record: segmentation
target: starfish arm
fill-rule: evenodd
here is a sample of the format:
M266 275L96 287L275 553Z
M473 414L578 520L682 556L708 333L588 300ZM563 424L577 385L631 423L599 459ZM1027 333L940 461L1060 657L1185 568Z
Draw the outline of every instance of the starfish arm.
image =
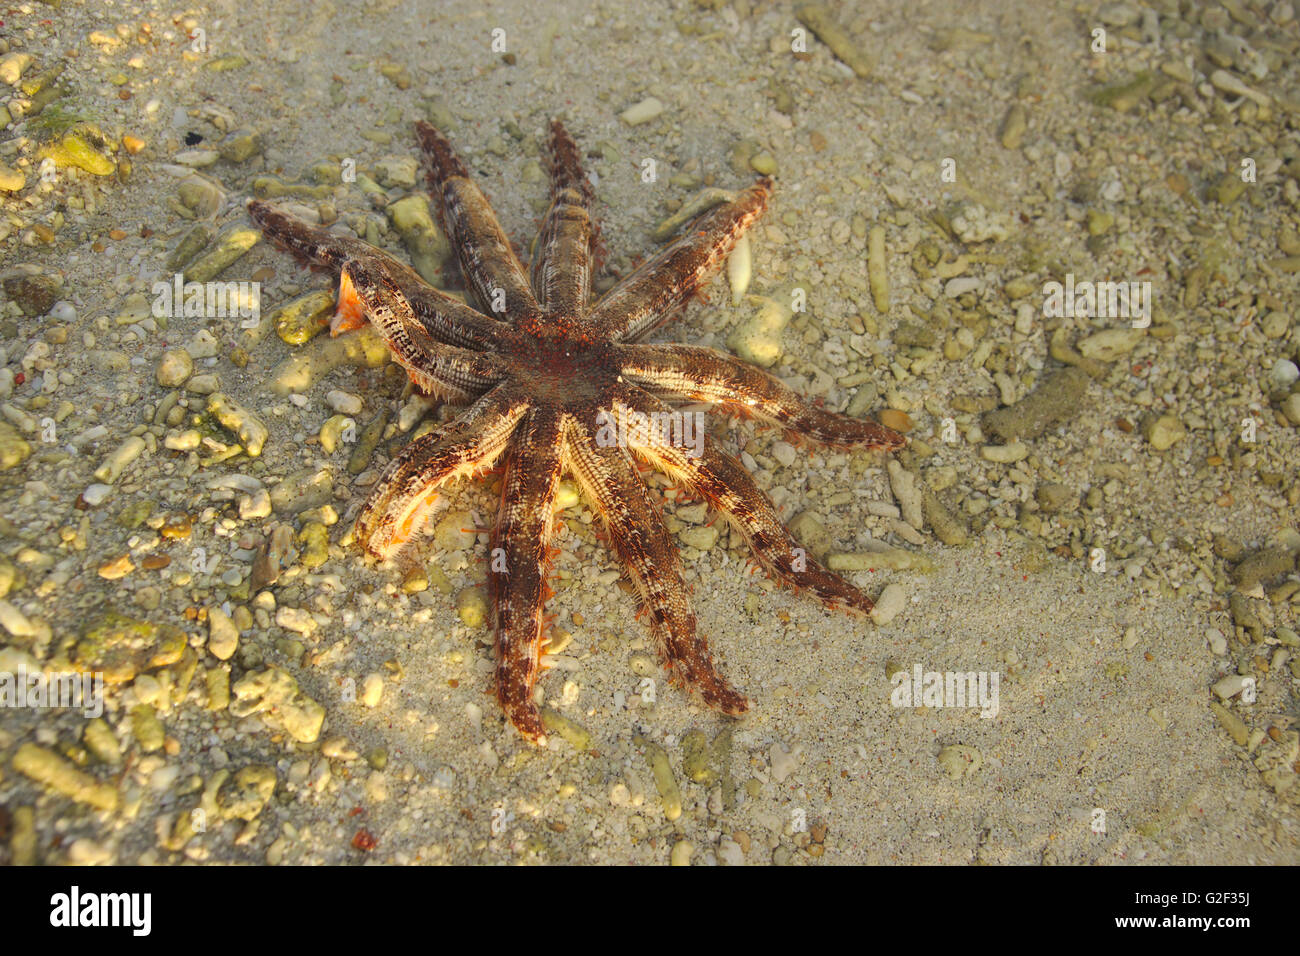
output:
M299 261L339 273L348 261L364 261L382 265L401 292L412 304L418 319L433 338L451 345L482 350L499 347L502 327L469 306L429 286L408 266L387 253L359 239L343 235L305 222L261 200L252 200L247 204L250 216L272 243L294 255ZM340 293L341 306L347 297Z
M371 255L382 257L400 268L409 268L382 251L359 239L341 234L306 222L265 201L254 199L248 201L247 207L250 217L272 244L294 256L299 262L325 268L336 273L348 259Z
M819 596L829 608L851 607L868 613L875 604L866 594L825 568L806 552L784 526L770 500L738 460L705 442L699 455L691 455L692 449L675 445L651 431L637 433L632 447L635 453L655 467L683 483L725 516L746 540L756 559L773 576L794 588L807 587ZM630 386L627 391L627 404L619 407L618 414L629 416L663 414L668 408L645 392Z
M391 461L356 521L353 538L364 548L381 559L391 558L422 528L438 499L441 487L454 479L489 470L505 449L514 430L527 409L525 400L511 396L503 384L488 392L451 423L409 444Z
M500 319L536 311L538 307L522 266L486 198L477 185L468 178L468 171L444 135L429 123L416 123L417 138L425 155L429 188L438 199L442 222L457 250L464 276L486 312Z
M711 402L730 412L753 415L766 423L778 425L826 444L841 446L861 446L891 451L905 444L904 436L882 425L823 410L803 400L791 389L767 372L711 349L696 346L635 344L617 347L617 361L626 380L652 393L680 400Z
M589 316L595 335L611 341L634 341L674 316L730 251L739 237L765 210L771 191L771 180L761 179L728 202L707 212L692 222L688 231L622 281L596 303Z
M368 258L348 260L341 270L341 288L353 291L369 317L387 343L395 359L407 372L412 381L423 390L446 401L465 404L499 382L504 374L501 361L491 354L471 351L437 342L417 319L411 305L381 261Z
M413 283L404 273L395 276L403 295L411 305L415 317L434 339L453 346L483 351L497 349L502 345L503 331L500 323L488 318L469 305L425 283L412 271Z
M532 287L543 309L551 313L575 314L586 306L590 288L596 230L590 215L592 188L583 170L578 148L561 123L554 119L551 124L549 145L551 186L550 203L536 244L531 273Z
M553 512L558 485L564 465L563 430L560 415L543 409L528 412L516 433L502 484L502 505L493 532L489 568L489 586L494 617L498 658L495 680L496 695L509 720L525 738L541 745L546 736L532 694L541 670L540 658L543 642L543 611L548 592L546 581L552 555L551 544L556 528Z
M571 470L606 526L610 541L637 588L659 646L661 657L669 673L679 676L685 684L698 690L706 703L728 714L740 714L748 708L748 701L715 669L705 639L699 634L676 547L643 483L637 478L624 451L599 440L599 433L575 422L570 427Z

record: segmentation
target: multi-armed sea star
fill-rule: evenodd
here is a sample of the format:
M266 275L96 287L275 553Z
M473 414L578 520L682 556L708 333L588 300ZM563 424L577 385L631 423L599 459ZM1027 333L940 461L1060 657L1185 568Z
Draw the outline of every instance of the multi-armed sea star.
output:
M444 486L455 478L483 472L504 460L501 509L491 537L490 590L497 644L496 695L509 719L525 737L540 744L546 739L534 694L544 648L543 619L558 483L566 472L573 476L606 526L609 540L637 586L667 671L725 714L742 714L749 702L717 671L695 621L675 544L634 466L635 459L666 473L726 516L767 571L791 586L811 588L828 606L871 610L871 598L806 556L740 462L701 435L688 448L665 426L676 402L707 402L831 445L896 449L905 439L890 429L811 406L771 375L717 351L685 345L635 343L677 314L767 205L772 183L765 178L699 217L676 240L593 303L590 296L596 229L589 212L592 190L573 140L558 121L551 122L549 141L551 200L528 275L485 198L442 133L426 123L415 127L428 167L428 182L477 309L431 287L400 261L362 241L309 225L261 201L249 202L250 214L272 241L303 259L341 274L336 332L370 319L418 388L466 407L458 417L410 444L391 462L356 522L356 540L380 559L392 556L419 531Z

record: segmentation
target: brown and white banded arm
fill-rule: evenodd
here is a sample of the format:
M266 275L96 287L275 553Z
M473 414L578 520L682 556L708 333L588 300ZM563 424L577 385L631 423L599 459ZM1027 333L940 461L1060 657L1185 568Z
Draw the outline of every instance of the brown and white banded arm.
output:
M726 517L745 539L758 562L776 578L793 587L806 587L818 595L829 608L853 608L868 613L875 605L866 594L822 566L799 543L785 527L772 503L737 459L717 449L706 439L702 454L694 456L689 449L676 446L651 432L648 440L632 446L634 453L658 469L679 480ZM670 411L662 403L636 388L629 387L626 394L627 405L618 410L625 415L654 415Z
M771 181L764 178L741 192L731 201L706 212L691 223L685 233L623 280L596 303L588 318L597 339L621 342L635 341L659 325L675 317L705 280L730 252L736 241L764 212L771 192Z
M499 324L487 318L468 305L429 286L406 264L364 241L307 223L262 200L251 200L247 206L250 216L274 245L291 253L301 262L339 274L348 261L379 262L403 294L411 301L416 317L434 339L451 345L478 350L487 350L499 347L503 330Z
M590 291L596 231L590 212L592 188L583 169L577 145L559 121L552 120L549 139L550 201L535 248L531 273L532 287L543 310L549 313L577 314L586 307Z
M488 577L498 656L495 683L496 696L511 723L528 739L536 743L545 743L545 732L532 694L541 670L545 600L555 531L554 504L564 463L562 418L557 412L545 408L530 411L519 425L503 479L501 509L491 537Z
M451 423L407 445L385 470L356 522L353 535L358 543L380 559L391 558L421 530L439 497L442 487L450 481L489 470L509 444L510 438L527 409L526 399L509 396L501 386L487 393Z
M368 317L386 341L395 359L418 387L442 400L464 405L501 381L504 375L504 362L491 353L472 351L444 344L435 340L417 319L410 303L388 271L385 263L370 257L350 260L343 265L340 287L353 289Z
M486 197L470 178L466 167L444 135L429 123L416 123L417 137L426 159L428 183L440 209L442 222L457 253L465 279L485 313L503 321L518 315L536 313L538 306L522 266Z
M621 447L600 445L593 427L571 418L571 470L608 529L609 540L637 587L666 671L680 678L685 685L698 691L705 702L727 714L741 714L749 707L745 698L716 670L705 639L699 633L677 549L659 512Z
M615 355L626 380L658 396L684 401L713 403L730 412L752 415L761 421L795 431L823 444L894 450L906 443L903 435L879 424L824 410L808 402L775 377L758 368L708 348L676 344L657 345L637 344L619 346Z

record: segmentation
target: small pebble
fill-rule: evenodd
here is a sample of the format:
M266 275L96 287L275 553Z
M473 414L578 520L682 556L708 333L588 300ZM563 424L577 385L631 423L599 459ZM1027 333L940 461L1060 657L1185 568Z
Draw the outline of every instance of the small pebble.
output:
M982 757L978 750L972 747L964 745L952 745L942 749L937 756L938 762L951 779L956 780L964 776L970 776L975 774L982 764Z
M303 547L299 560L303 567L309 570L314 570L322 566L329 559L328 544L328 531L325 525L317 521L305 521L299 536L299 541Z
M905 589L900 584L892 583L885 587L877 599L871 614L872 620L878 625L884 625L889 623L902 611L906 604L907 596Z
M345 436L355 435L356 423L354 419L345 415L334 415L321 426L318 436L322 450L329 454L333 454L343 441Z
M1029 448L1024 442L1016 441L1003 445L983 445L980 450L981 456L989 461L999 463L1008 464L1020 461L1026 458L1029 453Z
M341 390L336 389L329 391L326 395L326 403L331 409L339 414L353 416L359 414L363 407L363 401L360 396Z
M110 784L100 782L54 752L29 742L21 745L12 758L12 765L15 770L72 800L89 805L97 809L109 811L115 810L118 805L118 791Z
M239 500L239 516L242 521L257 520L268 517L272 514L272 503L269 491L261 487L250 494L241 496Z
M747 301L760 304L760 308L755 314L740 322L726 340L726 345L741 359L764 368L774 365L782 356L784 349L781 336L792 316L791 310L781 303L768 299L762 299L750 296Z
M752 278L752 255L749 235L742 235L736 242L732 252L728 255L726 267L728 281L731 292L731 304L735 306L741 303Z
M672 238L683 225L716 206L732 201L736 193L716 187L710 187L699 191L686 201L670 216L658 224L651 234L652 241L662 243Z
M183 350L190 358L200 360L215 357L218 353L219 344L211 332L205 329L201 329L190 339Z
M97 482L111 485L119 478L125 468L135 460L146 449L146 443L142 438L134 436L127 439L111 453L93 474Z
M1250 735L1249 728L1237 715L1217 701L1210 701L1210 708L1224 728L1238 745L1244 747L1248 744Z
M219 660L229 660L238 648L239 632L230 617L220 607L209 607L208 612L209 634L207 645L208 651Z
M302 609L288 606L282 606L277 609L275 618L276 624L285 629L306 636L310 636L316 631L319 625L314 617L308 612Z
M463 623L472 628L479 628L485 625L487 614L487 601L482 589L478 587L467 587L458 592L455 599L457 612Z
M168 516L159 528L160 536L168 540L186 540L192 535L193 522L190 516L184 513L177 513Z
M185 385L186 390L194 394L203 395L209 395L215 393L220 387L219 379L215 372L191 376Z
M378 707L382 700L383 688L383 677L376 673L370 673L365 676L362 682L360 700L363 705L372 709Z
M797 457L797 453L795 448L787 442L779 440L772 443L770 450L772 455L779 463L785 467L791 467L795 462Z
M1250 679L1242 675L1235 674L1226 676L1215 683L1212 688L1213 692L1222 700L1227 700L1240 694L1250 684Z
M1241 592L1250 592L1263 582L1270 582L1290 573L1295 569L1296 556L1286 547L1275 547L1256 550L1244 555L1232 570L1232 578Z
M1151 447L1158 451L1166 451L1186 436L1186 428L1179 419L1172 415L1167 414L1158 417L1147 425L1144 430L1145 435Z
M630 126L637 126L650 121L663 113L665 108L663 103L655 97L651 96L626 109L620 116L623 122Z
M682 797L667 754L662 747L638 735L635 739L636 743L644 748L647 761L651 769L660 798L665 818L670 822L680 818L682 811Z
M1286 398L1281 405L1281 410L1287 421L1294 425L1300 425L1300 393L1294 393Z
M36 60L31 54L24 52L11 52L0 58L0 81L11 86L16 86L26 70Z
M1300 379L1300 368L1293 362L1287 359L1277 359L1267 374L1270 388L1275 391L1285 391Z
M177 164L197 169L213 165L222 157L217 150L194 149L196 150L185 150L172 155L172 161Z
M733 839L724 837L719 843L716 853L719 864L727 866L744 866L744 850Z
M1078 343L1078 351L1085 357L1105 362L1111 362L1131 352L1143 338L1145 334L1143 330L1130 328L1105 329L1086 337Z
M922 494L917 486L915 476L896 461L891 459L887 464L887 468L892 492L899 505L904 520L918 531L923 530L924 526L923 505Z
M1010 150L1018 149L1022 143L1027 127L1027 113L1023 105L1016 103L1010 107L1003 120L1000 132L1000 141L1003 147Z
M327 290L318 290L298 297L276 308L268 318L268 322L275 330L280 339L290 345L303 345L329 326L329 320L335 306L334 294Z
M165 388L172 388L180 386L189 378L193 371L193 359L187 351L178 348L165 351L161 356L155 371L155 378L158 385Z
M262 239L262 231L252 228L234 226L225 232L199 257L190 263L185 270L184 274L186 281L205 282L213 279L247 252ZM187 347L192 357L197 359L203 357Z
M955 298L967 293L978 291L982 286L982 280L977 277L956 277L951 279L945 284L944 293L948 298Z
M871 226L868 236L867 261L868 283L876 310L882 314L888 314L890 307L890 297L891 291L888 273L888 264L885 244L886 232L882 225Z
M135 568L129 554L125 554L100 566L98 570L99 576L107 580L118 580L130 574Z
M886 427L901 433L910 432L914 427L911 417L904 412L894 409L886 409L880 411L877 417L880 423Z
M92 507L96 507L100 505L108 498L112 491L111 485L103 483L95 483L90 485L83 491L81 496L83 501L88 505Z
M252 458L260 455L269 436L268 427L257 417L221 392L208 396L207 409L222 425L236 434L243 445L246 453Z
M753 170L763 176L774 176L778 171L778 166L775 158L769 151L761 151L750 158L750 165Z
M810 30L859 78L868 78L874 69L874 59L868 50L856 42L825 5L818 3L806 3L797 7L795 13L800 22Z
M718 540L720 532L718 528L713 526L693 526L685 529L679 533L679 537L683 543L700 551L707 552L713 549Z
M21 640L35 636L36 629L27 616L7 600L0 600L0 625L12 636Z
M786 749L780 742L775 742L769 749L769 757L773 780L778 783L782 783L797 770L800 748L796 747L793 751Z

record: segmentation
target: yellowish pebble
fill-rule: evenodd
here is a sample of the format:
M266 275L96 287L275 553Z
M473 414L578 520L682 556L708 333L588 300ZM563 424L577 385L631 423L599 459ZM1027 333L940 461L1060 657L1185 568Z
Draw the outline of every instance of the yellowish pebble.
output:
M47 147L41 151L40 155L54 160L56 166L65 167L72 166L83 170L94 175L105 176L112 175L116 169L115 163L98 151L76 133L68 133L59 143Z
M118 803L118 793L112 786L98 781L52 751L32 743L24 743L15 754L12 761L14 769L73 800L104 810L116 810Z
M102 578L109 580L118 580L130 574L134 569L134 565L128 553L104 564L97 571Z
M904 433L911 431L914 426L910 417L904 412L893 409L884 409L877 415L881 424L896 431Z

